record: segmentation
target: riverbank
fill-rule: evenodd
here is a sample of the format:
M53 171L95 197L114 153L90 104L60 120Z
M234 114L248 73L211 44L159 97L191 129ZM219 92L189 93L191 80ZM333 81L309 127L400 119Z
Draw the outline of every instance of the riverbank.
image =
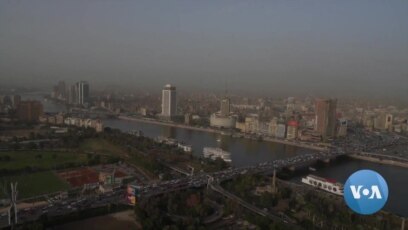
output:
M406 159L395 157L382 155L378 154L363 153L361 154L350 154L348 155L350 158L362 160L377 163L387 165L396 166L406 168L408 168L408 159Z
M145 123L160 125L172 127L192 130L210 133L224 134L224 131L210 128L198 127L191 126L187 125L174 123L155 120L139 118L124 116L118 116L118 119L130 121L133 121ZM263 141L276 143L288 145L299 147L312 150L321 151L327 151L327 148L298 142L289 141L284 139L280 139L268 137L263 137L262 140ZM245 135L242 135L242 138L251 139Z

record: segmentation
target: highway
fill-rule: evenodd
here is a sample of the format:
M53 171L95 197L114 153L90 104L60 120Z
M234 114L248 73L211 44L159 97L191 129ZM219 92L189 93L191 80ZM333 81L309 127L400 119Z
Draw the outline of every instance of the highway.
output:
M342 152L337 153L326 153L322 154L318 153L309 153L285 159L262 163L252 166L248 166L237 168L230 168L225 170L212 173L199 173L192 176L150 184L142 187L140 191L141 197L148 197L192 187L201 187L206 186L209 178L213 178L217 182L229 180L243 174L272 173L274 169L278 170L284 168L307 166L319 160L323 161L345 154Z
M125 203L124 194L124 190L117 190L116 192L98 195L91 195L84 197L80 197L70 198L53 202L46 205L23 209L18 211L18 223L22 223L27 222L34 221L38 219L43 215L50 217L67 215L67 214L79 211L80 210L90 209L105 206L109 204L114 204ZM8 217L7 213L0 213L0 228L8 227Z

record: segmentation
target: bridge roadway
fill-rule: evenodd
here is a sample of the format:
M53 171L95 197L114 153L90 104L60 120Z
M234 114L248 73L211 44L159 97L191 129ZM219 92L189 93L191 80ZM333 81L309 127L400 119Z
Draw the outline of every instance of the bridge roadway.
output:
M287 167L298 167L313 163L318 160L325 160L333 158L340 155L344 155L344 153L327 153L325 154L313 153L301 155L281 160L277 160L270 162L261 163L257 165L238 168L232 168L217 172L211 173L200 173L193 176L168 181L164 181L159 183L150 184L140 188L140 199L148 198L149 197L185 189L202 187L207 185L213 190L222 194L227 197L236 201L242 206L255 213L273 220L277 220L282 222L294 229L296 226L294 221L283 215L270 213L250 204L238 197L226 191L217 184L222 182L244 174L253 174L273 172L274 169L278 170Z
M190 176L191 174L191 173L184 170L175 166L173 166L163 162L160 163L171 169L182 174L187 175L185 176Z
M210 173L199 173L189 177L154 183L141 187L140 192L140 196L141 198L153 196L175 191L190 188L207 186L208 178L210 177L214 178L214 181L218 183L224 181L229 180L243 174L272 173L274 169L278 170L284 168L307 166L319 160L323 161L334 158L345 153L309 153L285 159L261 163L257 165L237 168L231 168L221 171Z

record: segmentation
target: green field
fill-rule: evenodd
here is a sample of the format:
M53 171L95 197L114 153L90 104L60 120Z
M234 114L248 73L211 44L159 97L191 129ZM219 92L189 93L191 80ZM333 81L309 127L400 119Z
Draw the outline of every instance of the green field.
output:
M120 147L114 144L113 144L106 140L102 139L97 139L93 138L95 139L87 139L80 145L80 149L84 151L95 152L93 153L108 155L116 156L120 156L124 154L124 150Z
M45 170L51 169L55 169L55 167L70 163L78 165L82 164L87 162L87 158L86 154L81 154L73 152L66 152L44 151L9 151L5 152L0 152L0 159L3 159L0 162L0 169L13 170L20 170L24 169L28 167ZM8 156L11 158L8 160L4 160L3 157Z
M54 192L65 190L69 188L69 185L64 181L59 178L54 172L50 171L45 171L47 172L43 172L27 174L11 176L4 177L0 177L0 191L3 191L3 186L10 186L9 182L18 182L18 199L21 199ZM0 197L6 196L1 192Z

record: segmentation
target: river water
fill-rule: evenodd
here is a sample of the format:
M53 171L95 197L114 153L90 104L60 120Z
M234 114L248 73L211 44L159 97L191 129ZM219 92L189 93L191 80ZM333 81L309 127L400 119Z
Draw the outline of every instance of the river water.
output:
M163 136L173 138L193 146L193 154L197 156L201 154L203 147L219 147L231 153L232 163L235 167L244 166L277 159L282 159L314 151L303 148L268 142L251 140L240 138L234 138L218 134L172 127L154 124L143 123L134 121L129 121L113 119L105 119L103 124L107 127L116 128L123 131L138 130L142 130L145 136L154 138L158 136ZM344 184L348 177L354 172L361 169L371 169L381 174L387 182L389 187L389 196L388 201L384 209L398 215L408 217L408 169L357 160L341 160L318 168L313 174L328 178L332 178ZM61 112L66 111L66 107L60 104L56 104L51 101L44 101L41 96L35 95L24 95L23 99L27 98L41 100L44 105L45 112ZM292 180L299 182L302 175L297 175Z
M193 155L200 156L202 152L203 147L219 147L231 153L232 164L237 167L251 165L262 162L291 157L300 154L308 153L314 151L303 148L276 143L252 140L241 138L234 138L219 134L166 126L162 125L115 119L104 119L104 126L119 129L123 131L137 130L141 130L145 136L154 138L158 136L163 136L173 138L193 146ZM344 184L349 176L356 171L362 169L371 169L378 172L385 178L388 183L389 189L389 199L384 209L399 215L408 217L408 201L407 197L408 193L408 169L379 164L358 160L351 160L343 159L336 162L321 166L312 174L328 178L332 178ZM291 179L294 181L299 182L302 176L304 176L309 172L305 172L297 175Z

